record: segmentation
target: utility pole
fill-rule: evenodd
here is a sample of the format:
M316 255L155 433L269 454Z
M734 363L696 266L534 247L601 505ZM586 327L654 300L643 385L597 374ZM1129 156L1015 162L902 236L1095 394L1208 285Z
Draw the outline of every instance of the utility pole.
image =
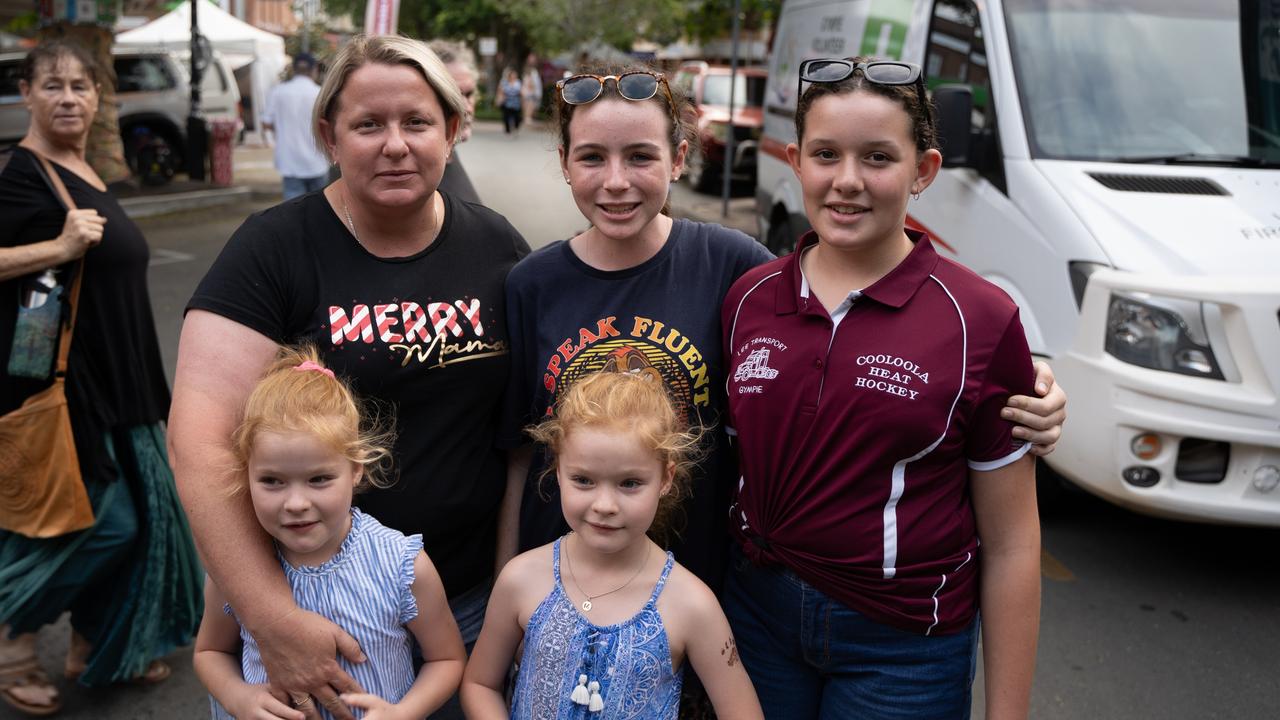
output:
M194 181L203 181L205 177L205 157L207 153L207 129L203 120L200 116L201 102L201 90L203 71L207 63L206 48L199 31L198 16L198 8L200 0L190 0L191 11L190 40L190 110L187 122L186 162L189 178Z
M736 82L739 46L740 0L734 0L732 20L732 35L730 84L729 101L729 123L722 177L722 217L727 218L729 214L729 205L736 140L735 135L734 115L736 108Z

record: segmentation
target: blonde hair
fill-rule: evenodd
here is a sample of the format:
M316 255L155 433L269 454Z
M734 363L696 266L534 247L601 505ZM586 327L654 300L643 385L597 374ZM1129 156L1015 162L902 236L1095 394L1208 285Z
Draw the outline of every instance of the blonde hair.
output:
M343 46L329 67L313 108L313 130L317 145L327 158L333 159L324 143L320 125L323 120L331 123L337 111L340 95L351 74L366 64L405 65L419 72L434 92L445 113L446 124L454 118L466 118L466 102L451 74L437 55L423 42L397 35L370 36L359 33Z
M657 541L665 544L676 530L676 511L690 492L690 472L703 455L701 444L703 430L690 428L677 412L663 383L646 375L604 371L589 375L571 385L556 402L554 416L527 430L530 437L545 447L548 463L544 478L555 474L559 455L568 436L574 428L591 427L632 433L658 456L665 470L669 462L674 467L673 480L668 493L660 498L656 515L648 533Z
M232 447L238 471L246 470L257 437L264 432L302 432L311 435L362 468L363 476L357 492L371 486L386 487L391 484L387 477L394 434L376 414L362 406L347 384L326 370L313 346L280 347L275 361L266 371L247 399L243 420L232 436ZM245 486L238 486L234 493L244 492ZM305 369L301 367L304 363L314 363Z

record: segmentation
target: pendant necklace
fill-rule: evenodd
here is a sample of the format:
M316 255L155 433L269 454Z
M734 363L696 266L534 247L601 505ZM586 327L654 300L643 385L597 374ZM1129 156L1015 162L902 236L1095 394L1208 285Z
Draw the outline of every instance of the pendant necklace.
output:
M646 567L652 544L646 537L646 548L644 558L634 574L624 583L608 591L594 595L587 594L577 581L573 569L566 541L564 556L571 581L579 592L585 597L580 606L584 612L590 612L593 607L593 600L606 596L621 590L631 584Z

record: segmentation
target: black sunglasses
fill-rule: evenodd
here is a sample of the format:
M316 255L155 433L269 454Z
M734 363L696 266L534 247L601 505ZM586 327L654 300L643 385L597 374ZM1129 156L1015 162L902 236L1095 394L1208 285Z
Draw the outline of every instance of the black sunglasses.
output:
M618 75L603 76L591 74L580 74L558 81L556 86L563 101L570 105L580 105L589 103L599 98L604 92L606 81L613 80L618 94L625 99L635 101L649 100L655 96L660 84L666 94L670 107L674 108L674 101L665 76L660 73L645 71L633 71Z
M893 86L914 85L921 103L928 107L928 102L920 66L911 63L899 61L873 61L856 63L849 59L820 58L805 60L799 65L797 96L797 102L802 94L804 82L815 83L833 83L843 81L859 70L868 82L880 85Z

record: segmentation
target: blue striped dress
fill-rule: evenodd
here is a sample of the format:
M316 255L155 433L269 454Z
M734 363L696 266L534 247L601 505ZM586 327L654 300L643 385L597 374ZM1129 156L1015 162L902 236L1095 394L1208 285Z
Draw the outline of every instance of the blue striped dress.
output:
M293 567L280 555L280 561L298 607L317 613L336 623L354 637L367 657L366 663L352 664L339 656L340 665L368 692L392 702L400 700L416 679L412 656L413 638L404 625L418 616L418 608L410 587L415 579L414 562L423 545L421 535L408 536L384 526L358 509L352 508L352 527L337 553L322 565ZM244 680L253 685L267 682L258 647L252 636L241 626L241 666ZM233 720L233 716L211 697L212 717L216 720ZM327 720L333 717L317 704L320 715ZM229 605L223 610L235 617Z

